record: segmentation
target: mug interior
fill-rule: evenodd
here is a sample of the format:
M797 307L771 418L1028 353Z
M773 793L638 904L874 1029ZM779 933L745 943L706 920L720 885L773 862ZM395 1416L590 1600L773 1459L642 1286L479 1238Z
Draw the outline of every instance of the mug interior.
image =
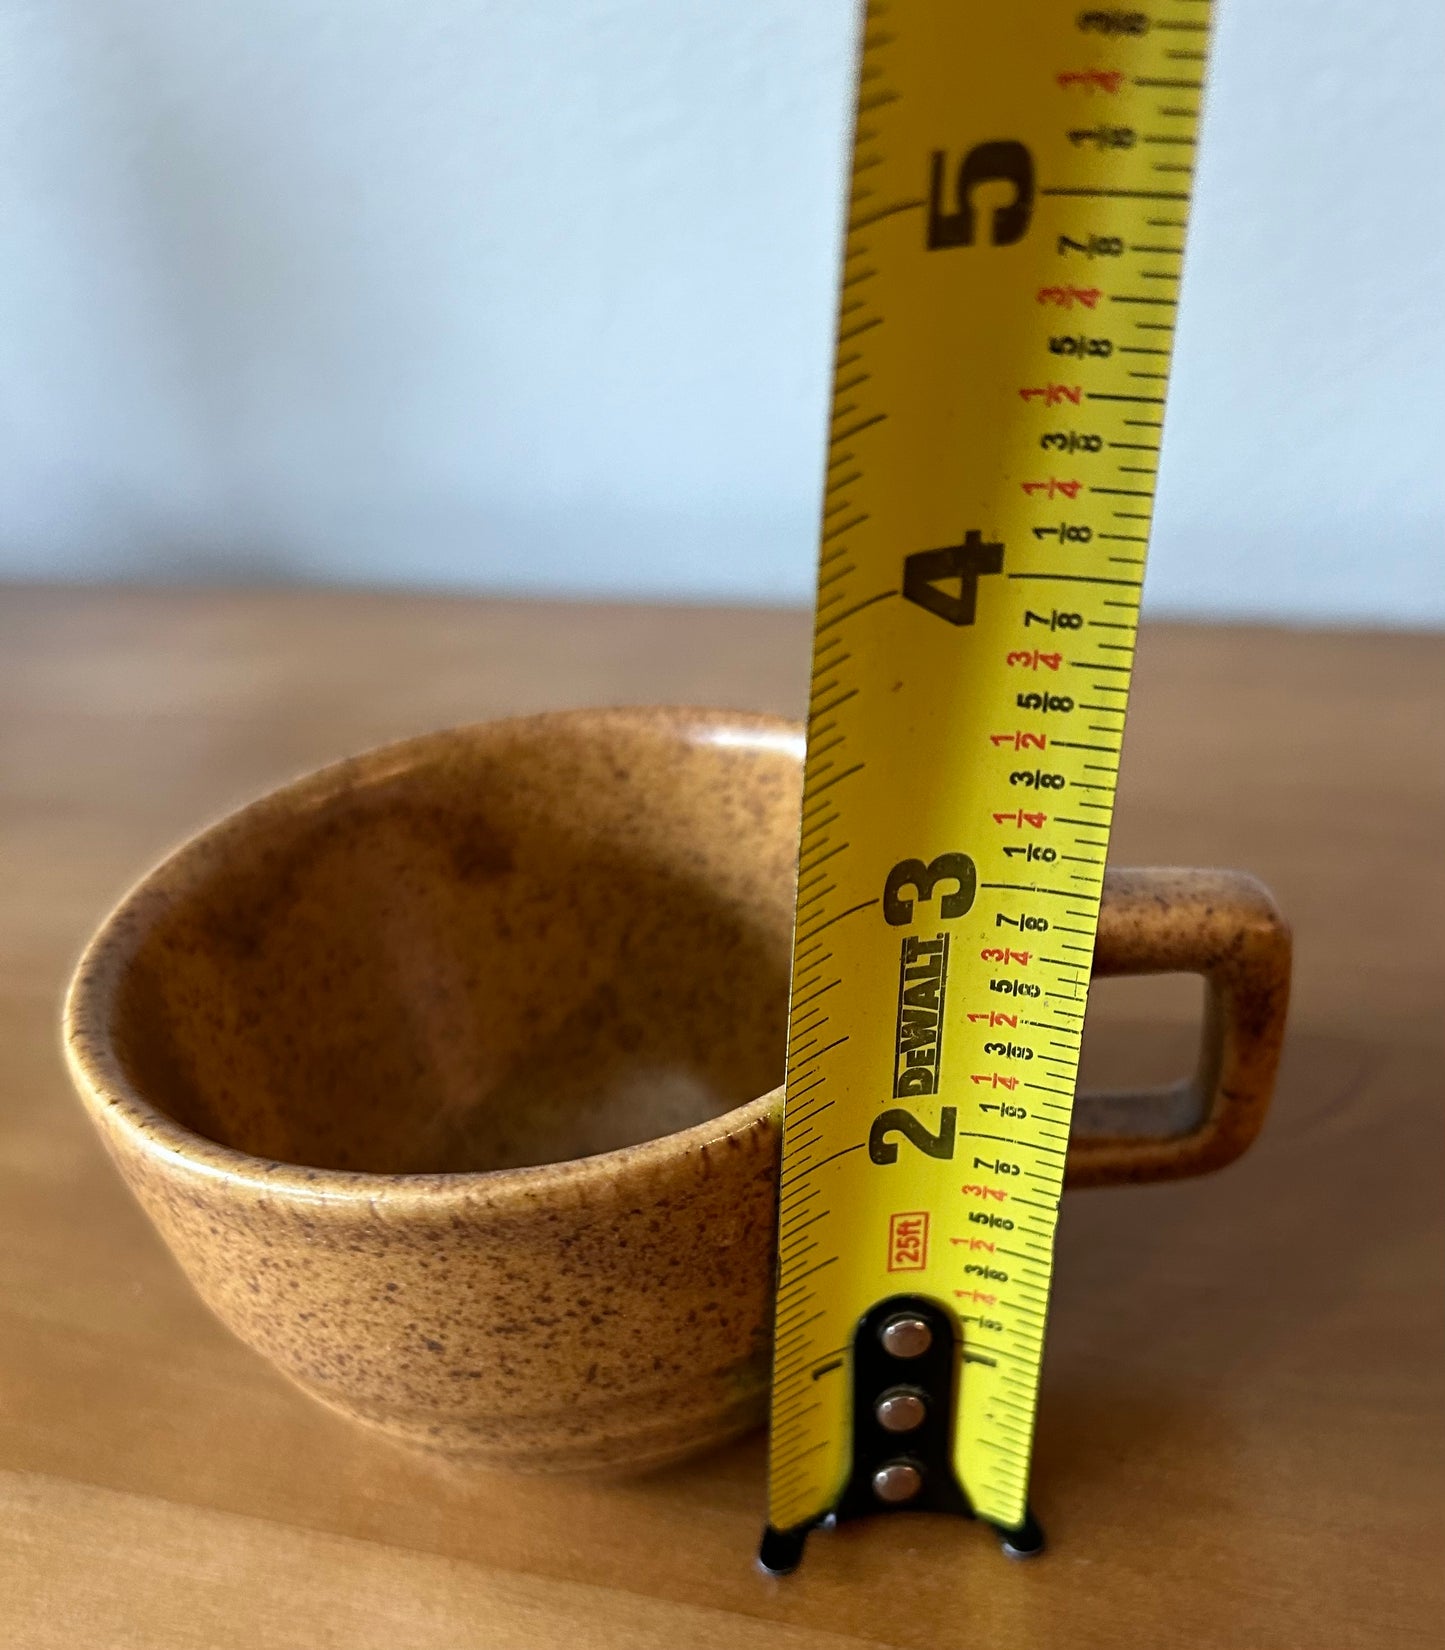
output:
M473 1172L561 1161L612 1150L706 1121L777 1086L783 1077L802 736L781 720L700 712L623 711L549 715L429 736L328 770L267 799L196 839L145 881L114 920L122 957L110 1016L113 1047L134 1088L151 1104L200 1135L258 1157L319 1168L388 1173Z

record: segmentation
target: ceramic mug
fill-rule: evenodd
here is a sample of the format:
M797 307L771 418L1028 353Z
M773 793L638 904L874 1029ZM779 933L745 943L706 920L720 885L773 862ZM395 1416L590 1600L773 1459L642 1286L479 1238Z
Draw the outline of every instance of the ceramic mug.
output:
M239 1336L321 1401L400 1440L487 1466L523 1470L638 1467L677 1458L752 1427L764 1409L802 735L790 722L723 711L635 709L542 715L424 736L331 767L263 799L196 837L145 878L109 918L80 961L65 1008L65 1041L75 1082L120 1170L204 1299ZM1200 1073L1192 1082L1146 1096L1080 1097L1068 1162L1070 1185L1160 1179L1218 1168L1250 1144L1267 1105L1282 1035L1289 973L1289 935L1268 893L1242 873L1117 871L1106 880L1094 973L1202 972L1212 987Z

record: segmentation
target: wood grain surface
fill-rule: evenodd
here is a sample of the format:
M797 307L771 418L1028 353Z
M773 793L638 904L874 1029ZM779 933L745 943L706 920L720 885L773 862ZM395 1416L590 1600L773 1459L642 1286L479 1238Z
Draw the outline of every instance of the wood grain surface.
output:
M1064 1214L1033 1485L1052 1551L1032 1565L1009 1565L980 1528L932 1518L890 1519L816 1538L798 1576L774 1582L752 1568L765 1491L762 1438L662 1474L614 1482L463 1477L364 1435L294 1391L208 1317L123 1189L71 1097L57 1054L57 998L72 956L104 907L149 862L194 827L284 778L345 753L429 727L564 704L673 701L796 711L807 674L807 618L794 612L564 606L331 593L0 590L0 1644L26 1650L540 1647L834 1647L1305 1650L1438 1645L1441 1631L1442 1385L1442 805L1445 638L1146 626L1126 750L1113 861L1243 866L1270 882L1296 925L1297 1005L1276 1109L1254 1154L1221 1176L1179 1186L1072 1195ZM1110 981L1098 988L1086 1041L1093 1078L1119 1085L1183 1069L1197 1006L1192 988Z

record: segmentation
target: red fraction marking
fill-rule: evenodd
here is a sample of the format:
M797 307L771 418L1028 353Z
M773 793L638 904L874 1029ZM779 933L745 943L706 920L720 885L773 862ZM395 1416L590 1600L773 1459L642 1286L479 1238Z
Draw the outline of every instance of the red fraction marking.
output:
M1058 494L1072 501L1076 498L1082 486L1082 482L1074 479L1064 480L1050 478L1045 481L1027 481L1019 483L1021 487L1030 497L1040 493L1051 499Z
M1046 407L1056 406L1062 401L1067 401L1076 406L1081 405L1082 395L1082 386L1050 383L1041 386L1019 388L1019 394L1025 401L1041 400Z
M1125 76L1121 71L1111 70L1088 69L1086 70L1062 71L1056 75L1057 83L1062 90L1078 87L1091 91L1097 89L1116 95L1124 86Z
M1028 966L1032 954L1027 951L1015 951L1011 949L997 948L986 948L980 951L980 960L1007 963L1013 962L1023 966Z
M965 1290L955 1289L953 1292L956 1298L970 1300L978 1304L995 1305L997 1301L997 1296L977 1289Z
M1005 1088L1013 1091L1018 1085L1019 1079L997 1073L989 1074L971 1074L971 1080L976 1084L987 1084L995 1088Z
M989 736L991 742L995 747L1007 745L1018 751L1029 749L1043 750L1047 748L1047 735L1019 730L1011 733L993 734Z
M996 1244L992 1241L974 1237L955 1237L949 1238L952 1244L966 1247L972 1251L982 1250L992 1253L996 1252Z
M1062 308L1071 309L1076 302L1093 311L1103 294L1102 290L1097 288L1084 289L1071 286L1060 285L1040 288L1037 295L1037 302L1041 304L1050 303Z
M1006 1191L971 1183L966 1183L960 1188L963 1195L973 1194L985 1198L990 1198L999 1202L1005 1201L1008 1195Z
M1006 664L1011 667L1019 666L1036 670L1042 665L1057 672L1062 664L1062 654L1058 652L1046 653L1036 650L1011 650L1006 657Z
M994 812L992 816L995 823L1000 825L1012 823L1021 830L1026 824L1035 829L1041 829L1048 819L1047 813L1026 811L1019 809L1011 812Z

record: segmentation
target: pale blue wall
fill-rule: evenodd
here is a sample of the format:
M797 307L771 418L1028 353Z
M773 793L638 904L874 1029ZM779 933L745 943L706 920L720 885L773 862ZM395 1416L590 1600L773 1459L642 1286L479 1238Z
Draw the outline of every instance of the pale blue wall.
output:
M289 577L657 595L803 599L810 593L853 17L843 0L0 0L0 575L233 579ZM1157 610L1416 622L1445 622L1441 313L1445 292L1441 0L1224 0L1149 596Z

